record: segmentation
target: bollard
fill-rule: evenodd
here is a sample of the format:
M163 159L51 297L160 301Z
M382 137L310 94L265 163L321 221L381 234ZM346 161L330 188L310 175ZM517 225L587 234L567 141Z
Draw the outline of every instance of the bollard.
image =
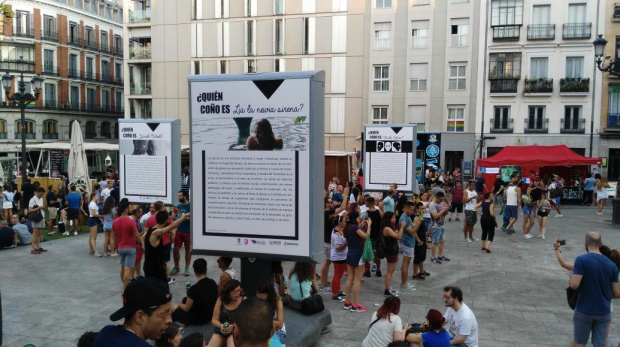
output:
M613 210L612 215L612 226L616 226L620 225L620 198L613 198L612 201Z

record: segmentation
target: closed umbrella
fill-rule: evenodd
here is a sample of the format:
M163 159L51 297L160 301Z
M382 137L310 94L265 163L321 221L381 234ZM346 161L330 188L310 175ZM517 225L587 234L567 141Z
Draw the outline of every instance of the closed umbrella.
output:
M70 152L68 166L68 173L69 179L72 184L76 184L77 188L82 192L86 191L90 197L91 189L88 173L88 164L80 125L78 121L72 122Z

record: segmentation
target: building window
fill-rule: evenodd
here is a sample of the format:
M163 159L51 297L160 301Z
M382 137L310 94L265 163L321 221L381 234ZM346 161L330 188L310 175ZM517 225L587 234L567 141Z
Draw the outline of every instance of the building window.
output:
M428 63L415 63L410 65L410 91L427 91L427 73Z
M94 139L96 136L97 135L96 130L97 130L96 123L95 121L88 121L87 123L86 121L85 138L88 139Z
M315 54L315 28L316 18L304 18L303 21L303 36L304 34L302 54Z
M346 57L331 57L331 93L346 93ZM314 61L312 61L312 65L314 69Z
M568 18L567 23L574 24L581 24L586 23L587 18L586 15L586 4L584 3L580 3L576 4L569 4L568 13Z
M520 79L521 65L521 53L490 53L489 74L489 79Z
M96 43L94 35L94 30L90 27L86 27L85 30L85 44L90 47L92 48L96 48Z
M410 105L408 110L409 116L409 124L417 124L417 132L425 132L426 112L426 105Z
M101 60L101 80L108 82L110 79L110 65L109 61Z
M71 86L70 89L70 104L71 108L75 110L79 110L80 108L80 88L77 86Z
M123 93L120 91L116 91L115 94L115 112L118 113L122 113L122 108L123 110L122 104L123 106ZM117 132L116 135L117 136L118 136Z
M117 82L122 82L122 64L116 63L115 64L115 74L114 76Z
M110 91L108 90L102 90L101 93L101 106L103 111L108 112L110 111L111 102L111 98Z
M454 106L448 108L448 112L447 131L450 132L464 132L464 110L465 110L463 106Z
M564 116L562 129L567 130L578 131L584 129L581 123L582 106L565 106L565 112Z
M615 127L620 126L620 83L609 83L608 109L608 127Z
M247 17L253 17L257 15L257 4L258 0L245 0L245 13Z
M228 67L228 61L224 60L223 60L219 62L219 73L222 74L226 74L229 72Z
M34 36L32 29L33 19L28 11L17 11L14 19L15 25L15 29L14 31L16 36L23 36L30 37Z
M26 139L36 139L36 133L35 122L32 120L26 120L24 124L25 129L24 130L24 131L26 135ZM15 124L15 138L17 139L21 139L22 127L21 121L19 119Z
M246 63L246 73L256 73L256 60L247 60Z
M412 49L419 49L428 48L428 41L429 21L412 21Z
M527 122L526 126L526 130L533 131L541 131L546 128L545 111L545 106L529 106Z
M49 107L52 108L56 107L57 100L56 97L56 84L46 83L44 85L44 89L45 96L44 103L45 107Z
M378 8L390 8L392 5L392 0L375 0L375 7Z
M94 79L93 72L94 59L91 57L86 57L86 72L85 70L86 78L89 79Z
M101 135L102 136L108 139L112 139L111 126L109 122L102 122L100 127L100 131Z
M46 120L44 121L43 122L43 139L58 139L58 130L57 121L53 120Z
M50 39L56 41L58 40L58 37L56 29L56 19L53 17L48 15L44 15L43 18L43 38L46 39Z
M284 13L284 0L274 0L274 15L283 15Z
M385 92L389 91L389 66L374 66L373 90L373 91L378 92Z
M494 112L491 130L507 130L512 129L512 126L510 116L510 106L494 106Z
M495 27L496 26L521 26L523 22L523 0L492 0L492 20L491 25Z
M377 106L373 108L372 124L388 124L388 107L384 106Z
M375 30L374 35L375 39L374 44L374 50L390 50L391 28L391 23L387 23L375 23Z
M79 78L78 62L78 56L75 54L69 54L69 69L68 74L69 78Z
M253 21L246 21L246 55L254 55L254 28L255 22Z
M5 120L0 120L0 139L7 139L7 124Z
M457 20L453 20L451 27L451 46L456 47L463 47L468 45L468 32L469 30L468 19L461 19Z
M285 60L283 59L275 59L274 62L274 71L277 72L281 72L286 71L285 66Z
M284 29L283 20L281 19L276 19L274 25L274 53L278 55L283 53Z
M88 111L95 111L96 103L96 90L91 88L87 88L86 90L87 94L86 96L87 108Z
M339 97L341 98L330 98L330 133L345 133L345 98Z
M79 27L77 23L71 22L70 21L69 28L69 43L72 44L77 45L81 45Z
M466 63L450 63L450 67L449 90L466 90Z
M566 77L569 78L579 78L583 77L583 68L584 58L582 57L567 57L566 60Z
M43 72L50 73L55 73L54 68L54 52L55 51L51 50L44 49L44 57L43 68Z
M109 51L109 41L107 32L101 31L100 44L101 49L105 51Z
M346 47L347 25L347 16L332 16L332 53L346 52Z
M548 76L548 58L533 58L531 59L530 68L530 78L533 79L537 79L542 78L546 79Z

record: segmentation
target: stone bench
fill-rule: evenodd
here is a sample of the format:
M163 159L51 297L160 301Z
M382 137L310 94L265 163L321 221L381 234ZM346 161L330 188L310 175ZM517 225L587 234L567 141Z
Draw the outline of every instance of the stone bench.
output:
M287 334L286 341L286 346L303 347L310 347L316 344L320 339L321 335L321 331L332 323L331 313L327 309L321 312L311 316L307 316L295 311L285 308L285 325ZM215 328L209 323L202 326L190 326L184 329L184 337L195 332L201 332L204 336L207 343L211 337Z

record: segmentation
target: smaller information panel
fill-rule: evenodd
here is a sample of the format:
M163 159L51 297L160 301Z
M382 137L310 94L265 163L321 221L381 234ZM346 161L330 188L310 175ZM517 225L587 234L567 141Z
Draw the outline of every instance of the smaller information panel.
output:
M415 182L414 178L415 172L415 144L416 134L415 125L407 124L401 125L365 125L364 137L364 172L366 176L365 181L365 190L372 191L384 191L388 190L391 183L397 183L399 191L413 191Z
M180 187L180 130L179 121L165 120L128 120L120 119L119 124L119 146L120 164L121 198L127 198L130 202L141 203L150 203L161 201L168 205L177 203L177 192Z

